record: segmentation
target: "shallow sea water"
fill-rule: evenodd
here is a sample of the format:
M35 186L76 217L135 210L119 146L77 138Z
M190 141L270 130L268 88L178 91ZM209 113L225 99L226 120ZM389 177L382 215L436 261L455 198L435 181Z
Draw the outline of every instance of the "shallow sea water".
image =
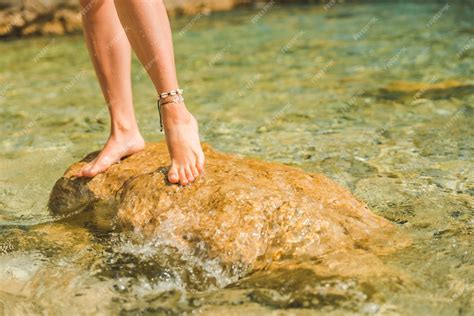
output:
M181 256L162 243L133 243L134 236L82 223L78 226L66 219L53 219L45 207L54 182L71 163L100 148L107 136L108 116L81 36L26 39L0 43L0 171L0 310L5 314L117 314L130 315L191 313L214 314L293 314L468 315L474 313L472 244L474 172L473 163L474 39L473 6L457 3L444 10L444 4L397 4L278 7L187 17L174 20L176 58L181 84L186 90L187 105L198 118L203 139L218 150L243 154L300 167L309 172L322 172L351 190L378 214L390 220L413 238L413 245L383 259L386 264L402 271L412 282L366 282L338 277L319 279L300 270L272 274L256 273L236 282L239 275L225 274L216 262ZM153 87L135 59L133 73L135 106L139 124L147 141L161 141ZM395 81L410 82L404 92L389 89ZM441 85L435 92L423 88L429 83ZM449 80L460 83L454 87L444 83Z

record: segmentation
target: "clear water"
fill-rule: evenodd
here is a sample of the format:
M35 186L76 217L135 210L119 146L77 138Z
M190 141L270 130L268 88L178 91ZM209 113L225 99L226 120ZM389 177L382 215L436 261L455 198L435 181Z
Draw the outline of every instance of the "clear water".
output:
M26 39L0 43L0 116L1 120L0 165L0 309L6 314L170 314L185 313L224 314L318 313L466 315L474 313L472 244L474 175L473 160L474 42L473 7L457 2L444 9L444 4L395 4L321 7L272 7L252 24L259 9L183 18L174 21L176 58L182 87L186 88L187 104L200 121L203 139L219 150L239 153L301 167L309 172L323 172L348 188L376 212L392 221L413 238L413 246L383 259L387 264L401 270L410 282L372 280L363 284L338 276L325 280L301 270L253 274L236 283L237 275L226 275L216 263L179 255L164 244L138 242L129 234L102 229L87 218L76 221L52 219L45 207L51 187L71 163L101 147L108 134L108 116L81 36ZM135 59L133 77L135 106L141 130L148 141L160 140L153 87ZM397 80L422 85L449 81L461 82L462 88L445 87L434 93L418 88L401 94L382 89Z

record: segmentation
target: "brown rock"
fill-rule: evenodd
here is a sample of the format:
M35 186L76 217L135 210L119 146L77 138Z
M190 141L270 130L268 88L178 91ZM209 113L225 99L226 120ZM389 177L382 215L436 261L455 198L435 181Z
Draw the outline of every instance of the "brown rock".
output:
M3 36L9 34L13 32L17 29L21 28L25 25L25 21L20 13L13 10L7 10L9 11L0 12L0 36Z
M35 23L27 26L21 30L21 34L24 36L35 35L35 34L39 34L41 30L41 25L39 24L35 24Z
M165 4L169 14L173 16L174 15L194 15L203 12L223 11L230 10L243 1L236 0L182 0L178 1L170 0L166 0Z
M55 12L55 19L61 22L63 25L65 33L71 33L78 32L83 29L82 28L82 21L81 14L69 9L61 9Z
M11 16L3 12L0 12L0 36L3 36L11 33L13 28L12 23L10 22Z
M45 35L60 35L64 34L64 28L61 22L57 20L51 20L53 21L46 22L41 28L41 33Z
M204 146L206 157L206 173L191 185L185 187L169 184L165 178L169 161L166 145L162 143L149 143L144 151L131 156L91 179L76 178L72 175L87 162L94 158L97 153L90 154L80 162L73 164L56 183L50 196L49 207L54 214L64 215L84 209L99 213L101 209L116 210L118 223L148 238L157 238L176 248L194 255L218 260L225 266L264 267L281 260L297 260L322 258L333 253L332 267L349 260L356 265L349 253L358 253L364 256L390 252L408 243L407 239L388 221L373 213L346 190L323 175L306 173L296 168L213 151L208 145ZM340 269L348 269L346 262Z
M58 4L61 4L57 1L47 0L23 0L22 6L25 11L32 12L36 13L41 15L48 14L57 8Z

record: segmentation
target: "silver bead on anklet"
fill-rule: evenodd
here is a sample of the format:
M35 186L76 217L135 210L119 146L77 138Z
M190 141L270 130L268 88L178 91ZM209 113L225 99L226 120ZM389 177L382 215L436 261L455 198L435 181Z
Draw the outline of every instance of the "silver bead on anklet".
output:
M160 120L160 132L163 132L163 122L162 118L161 109L162 106L167 104L174 103L178 104L184 102L184 97L182 96L183 90L184 89L179 89L172 90L168 92L160 93L159 96L157 103ZM172 97L168 99L165 99L169 97Z

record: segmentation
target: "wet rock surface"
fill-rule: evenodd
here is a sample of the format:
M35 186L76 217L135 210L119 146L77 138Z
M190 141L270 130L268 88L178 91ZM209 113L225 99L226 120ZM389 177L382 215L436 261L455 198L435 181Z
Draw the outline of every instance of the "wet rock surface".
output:
M255 269L278 265L278 261L332 257L331 269L336 269L340 263L342 272L350 274L353 269L342 263L347 261L343 254L358 253L363 257L390 252L407 244L407 240L391 223L370 211L366 205L356 199L346 190L323 175L305 173L301 170L287 166L216 152L206 145L206 174L190 186L182 187L168 183L166 177L168 155L165 143L149 143L144 151L129 157L92 179L75 178L73 174L84 164L94 158L97 153L90 154L80 162L73 164L55 184L50 197L49 208L55 215L66 215L81 211L88 213L97 218L112 218L119 227L130 230L149 239L158 239L179 250L203 258L216 260L230 270L239 267ZM110 215L100 217L103 212Z

